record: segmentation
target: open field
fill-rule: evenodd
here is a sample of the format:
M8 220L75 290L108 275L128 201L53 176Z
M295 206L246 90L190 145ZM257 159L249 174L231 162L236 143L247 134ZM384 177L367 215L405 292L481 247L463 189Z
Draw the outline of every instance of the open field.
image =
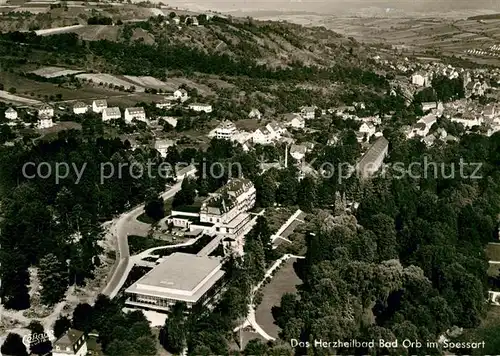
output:
M55 78L57 77L69 75L81 73L84 71L80 70L73 70L65 68L59 67L43 67L30 72L32 73L39 76L47 78Z
M90 80L95 83L101 83L107 85L122 86L126 89L130 89L131 87L135 87L135 91L140 92L144 92L145 87L142 87L113 75L105 73L86 73L82 74L79 74L75 77L82 79Z
M0 101L2 101L19 105L36 105L41 104L41 102L36 100L26 98L11 94L6 91L0 90Z
M124 77L130 81L135 83L140 86L147 88L159 89L166 90L175 90L178 88L175 88L173 84L169 84L150 76L133 76L125 75Z
M274 318L271 311L273 306L280 306L281 298L285 293L293 293L297 291L296 286L302 284L302 282L297 276L294 270L294 263L298 260L291 258L283 265L272 279L270 283L263 287L263 299L256 311L256 319L258 324L271 336L277 338L280 329L274 322Z

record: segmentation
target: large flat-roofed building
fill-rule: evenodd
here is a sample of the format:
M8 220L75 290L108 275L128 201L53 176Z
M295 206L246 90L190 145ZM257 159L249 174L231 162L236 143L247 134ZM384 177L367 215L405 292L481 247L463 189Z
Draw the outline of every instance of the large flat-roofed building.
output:
M223 283L223 277L225 273L222 269L221 258L217 257L200 256L183 253L174 253L165 258L165 260L124 291L127 296L126 305L133 307L138 307L163 312L167 312L176 302L184 302L190 308L206 304L216 295Z
M356 170L360 178L365 179L370 177L381 168L384 159L388 153L388 147L389 143L387 139L383 137L377 139L363 156L356 166Z

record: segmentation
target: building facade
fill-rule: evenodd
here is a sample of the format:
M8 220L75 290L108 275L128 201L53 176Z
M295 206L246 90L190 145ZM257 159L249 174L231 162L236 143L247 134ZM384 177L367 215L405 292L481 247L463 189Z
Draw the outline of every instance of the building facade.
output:
M53 346L52 355L55 356L66 356L70 355L79 356L86 356L88 351L86 341L86 337L84 333L78 330L74 329L69 329L63 336L54 342Z
M191 309L208 304L220 290L224 282L223 277L225 273L222 269L222 259L218 257L201 256L184 253L173 253L165 258L163 262L154 268L125 291L127 297L126 305L161 312L167 312L178 302L186 303L187 309Z

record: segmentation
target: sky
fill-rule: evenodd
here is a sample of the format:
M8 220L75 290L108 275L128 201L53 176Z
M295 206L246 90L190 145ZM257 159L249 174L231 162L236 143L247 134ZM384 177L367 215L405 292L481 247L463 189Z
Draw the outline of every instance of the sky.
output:
M361 8L376 8L389 11L388 9L399 11L418 12L439 12L475 10L482 10L486 12L500 12L500 0L162 0L163 2L167 1L169 5L196 10L206 10L210 9L225 12L229 11L248 12L262 11L303 12L313 12L330 15L352 13Z

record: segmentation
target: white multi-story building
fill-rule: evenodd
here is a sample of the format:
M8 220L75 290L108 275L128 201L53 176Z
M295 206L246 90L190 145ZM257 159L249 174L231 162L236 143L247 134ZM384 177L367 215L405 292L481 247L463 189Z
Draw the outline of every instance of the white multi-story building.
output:
M102 112L102 120L104 121L108 121L121 118L121 112L119 108L117 107L112 107L108 108L105 108Z
M470 115L465 115L453 117L452 116L451 121L457 123L461 124L466 128L471 128L475 126L479 126L483 124L484 121L482 116L476 116L472 114Z
M367 139L368 139L375 134L376 130L376 128L374 124L370 122L365 122L360 126L359 131L363 136L364 138L366 135Z
M174 146L174 141L172 140L159 140L155 141L155 148L160 154L164 159L167 155L167 152L170 147Z
M257 144L261 144L264 145L269 144L273 142L273 137L270 131L265 127L259 127L252 135L252 139L253 143Z
M74 114L79 115L87 113L89 108L88 109L88 105L82 102L78 102L74 104L73 109Z
M133 120L139 120L137 121L147 122L146 118L146 114L144 108L140 107L134 107L130 108L126 108L124 116L125 122L128 124L132 123Z
M232 140L236 133L236 126L231 121L227 120L225 120L216 128L215 132L215 136L217 139Z
M16 120L18 118L18 114L16 110L11 107L9 107L5 112L5 118L9 120Z
M73 329L69 329L65 334L54 342L53 346L52 355L55 356L67 356L71 355L78 356L86 356L88 351L87 347L86 338L85 334L81 331Z
M48 105L42 105L38 110L38 116L41 118L52 118L54 115L54 109Z
M282 126L276 122L272 122L266 125L267 130L270 132L274 140L280 139L285 132L286 132L286 128Z
M40 129L46 129L50 128L54 126L54 123L51 117L40 117L38 120L37 124L37 128Z
M188 92L184 89L178 89L173 93L173 97L175 100L179 100L182 102L184 102L189 99Z
M303 118L307 120L316 118L315 117L315 115L316 107L312 106L305 106L300 109L300 113Z
M431 80L428 74L423 72L418 72L412 75L412 84L413 84L420 87L426 87L430 86L431 82Z
M159 264L125 291L127 298L125 303L127 306L167 313L177 302L184 302L189 310L206 305L216 296L223 285L223 277L225 273L222 269L222 261L220 257L201 256L177 252L168 256Z
M102 113L104 109L106 109L108 106L107 101L103 99L101 100L94 100L92 104L92 109L94 113Z
M189 109L194 111L199 112L211 113L213 110L212 105L199 103L193 103L188 105Z

